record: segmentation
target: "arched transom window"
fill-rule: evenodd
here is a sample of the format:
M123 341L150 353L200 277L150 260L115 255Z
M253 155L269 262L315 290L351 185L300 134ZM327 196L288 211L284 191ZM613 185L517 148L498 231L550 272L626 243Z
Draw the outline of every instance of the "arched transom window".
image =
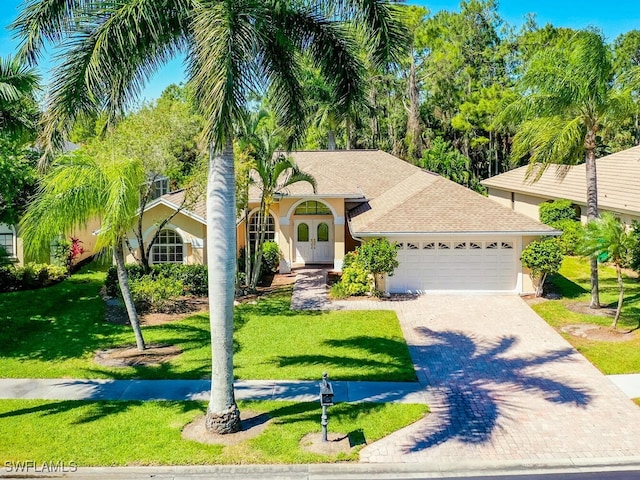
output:
M310 200L302 203L296 207L295 211L295 215L331 215L331 210L326 205L322 203L317 201Z
M157 239L152 248L151 257L151 263L184 263L184 249L183 240L179 234L172 230L165 229L161 231Z

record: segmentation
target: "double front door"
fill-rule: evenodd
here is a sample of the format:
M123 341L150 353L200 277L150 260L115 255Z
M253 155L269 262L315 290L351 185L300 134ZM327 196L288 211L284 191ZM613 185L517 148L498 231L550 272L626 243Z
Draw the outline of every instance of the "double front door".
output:
M294 225L295 229L296 251L296 262L308 264L315 263L333 263L334 250L333 231L333 221L326 219L303 219L295 221Z

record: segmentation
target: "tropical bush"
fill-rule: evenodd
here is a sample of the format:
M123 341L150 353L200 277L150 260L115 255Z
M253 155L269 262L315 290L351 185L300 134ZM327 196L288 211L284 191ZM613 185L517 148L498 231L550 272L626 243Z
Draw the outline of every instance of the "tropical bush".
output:
M71 272L78 257L84 253L85 251L82 245L82 241L75 237L71 237L68 239L60 237L52 247L52 254L55 265L64 266L68 272Z
M350 296L348 292L347 286L341 281L333 284L330 289L330 294L332 298L337 299L344 299Z
M367 294L371 291L371 282L369 273L362 264L358 262L354 262L348 267L343 270L341 281L337 284L342 284L344 289L343 291L349 296L359 296ZM336 293L340 288L336 287Z
M550 202L544 202L539 205L539 218L542 223L557 228L555 224L560 221L567 220L579 220L579 217L576 212L571 201L564 199L556 200Z
M0 291L3 292L34 289L45 287L59 282L65 279L67 275L67 271L65 267L47 264L28 263L20 267L6 266L0 268Z
M140 311L153 311L162 312L170 310L176 299L184 294L184 287L182 282L174 278L159 276L146 275L138 279L130 280L130 288L136 307Z
M208 280L207 267L203 265L169 264L158 264L152 266L150 276L153 278L161 278L170 279L181 283L185 293L187 293L198 296L206 296L208 293ZM106 294L110 296L119 296L119 290L116 266L109 267L105 284ZM138 280L146 275L143 268L140 264L127 264L126 267L130 282Z
M580 221L568 219L563 219L554 223L552 227L564 232L558 238L560 246L564 255L577 255L577 247L583 238L584 232L584 227Z
M523 251L521 255L521 260L524 267L529 269L531 276L536 283L536 296L542 296L544 283L548 274L556 273L560 268L563 258L562 250L559 240L555 238L550 238L531 242Z
M262 247L263 249L263 269L267 272L275 273L279 266L281 254L278 246L276 242L270 241L265 241Z

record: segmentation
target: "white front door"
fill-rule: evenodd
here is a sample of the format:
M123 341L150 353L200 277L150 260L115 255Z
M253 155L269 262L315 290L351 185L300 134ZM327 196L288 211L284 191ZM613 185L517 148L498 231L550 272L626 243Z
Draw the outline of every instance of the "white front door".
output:
M333 263L334 259L333 223L331 219L302 219L295 221L296 257L296 262L308 264L313 263Z

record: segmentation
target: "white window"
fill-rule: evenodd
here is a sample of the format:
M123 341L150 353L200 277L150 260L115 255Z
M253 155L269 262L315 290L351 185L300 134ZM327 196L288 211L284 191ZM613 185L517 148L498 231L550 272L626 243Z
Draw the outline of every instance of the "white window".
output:
M250 216L249 221L249 240L251 248L255 245L260 233L260 221L261 215L257 212ZM266 223L265 237L265 241L275 241L275 221L273 216L270 213Z
M157 239L152 248L151 257L151 263L184 263L184 245L181 237L176 231L166 229L161 231Z
M16 255L16 251L15 247L16 241L15 234L13 228L7 225L0 224L0 247L3 247L6 252L8 256L13 257Z

